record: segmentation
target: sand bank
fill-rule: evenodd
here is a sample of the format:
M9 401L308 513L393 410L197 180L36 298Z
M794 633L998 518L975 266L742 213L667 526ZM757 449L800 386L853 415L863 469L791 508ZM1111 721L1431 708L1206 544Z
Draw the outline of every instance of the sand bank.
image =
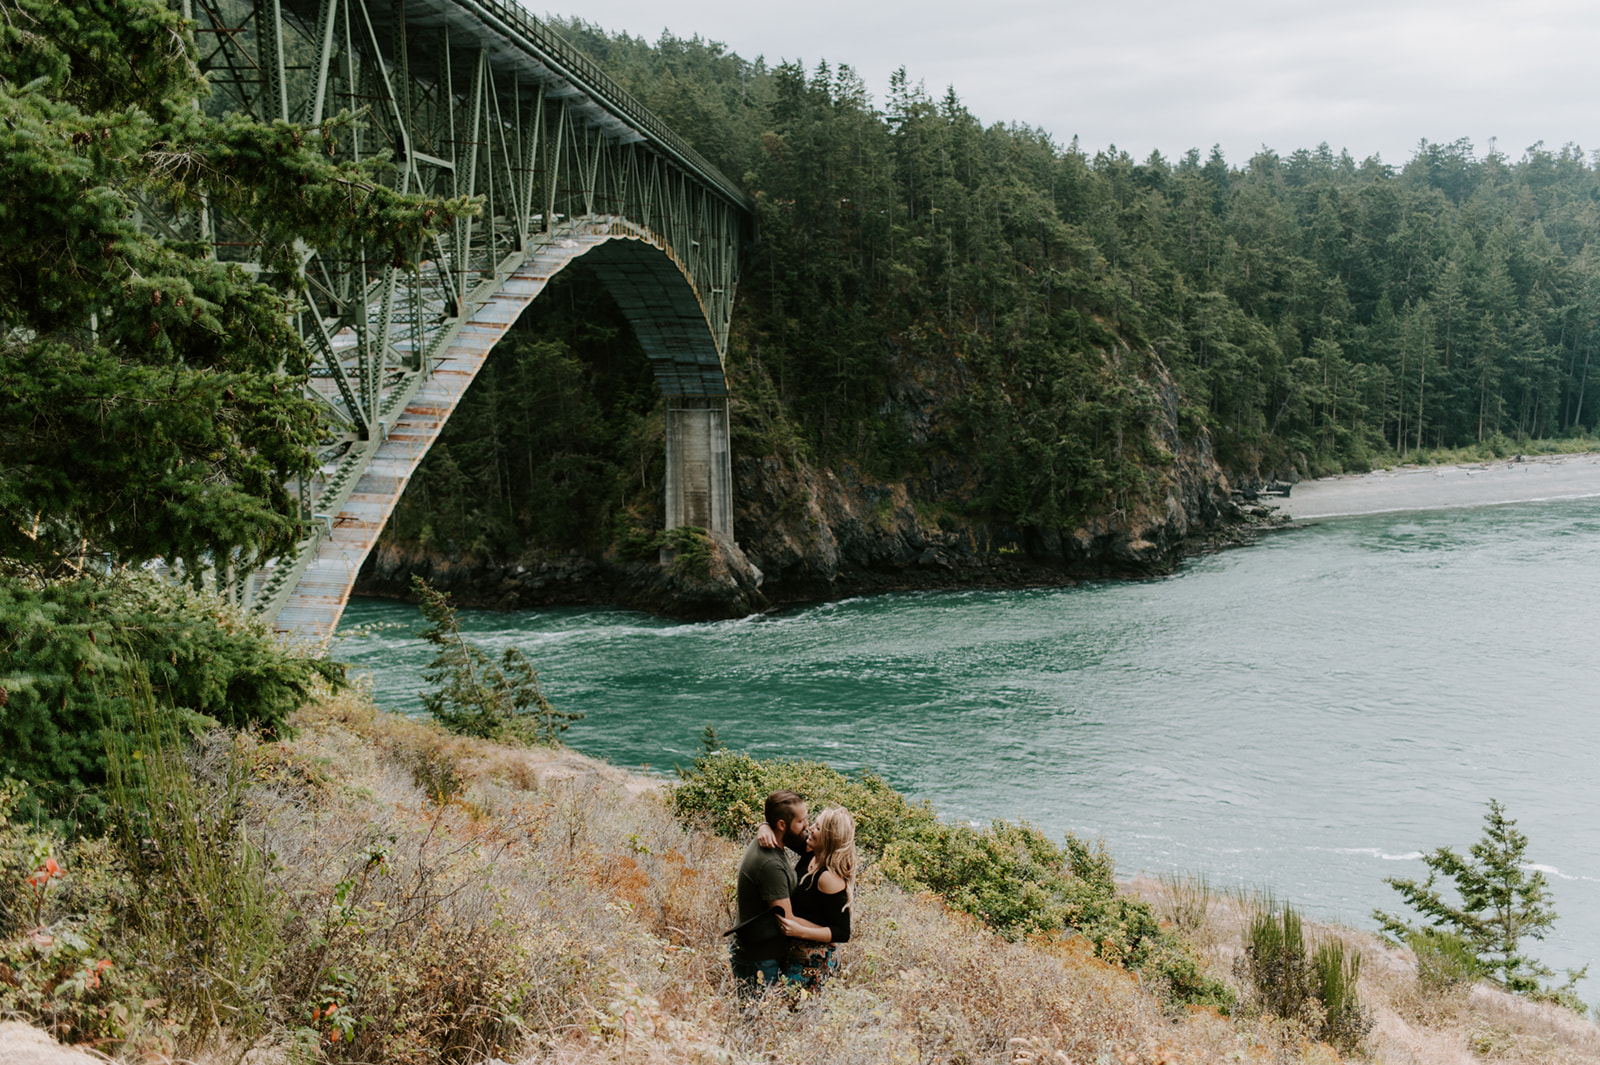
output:
M1345 475L1302 482L1294 487L1291 497L1277 502L1280 514L1299 520L1413 510L1429 510L1551 500L1600 498L1600 453L1547 456L1451 466L1406 467L1357 475Z

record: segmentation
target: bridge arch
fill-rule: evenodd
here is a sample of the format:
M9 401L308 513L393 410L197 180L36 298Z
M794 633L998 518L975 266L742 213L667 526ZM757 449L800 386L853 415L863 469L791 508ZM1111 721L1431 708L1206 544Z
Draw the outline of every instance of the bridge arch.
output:
M478 198L483 214L456 222L425 249L423 269L408 272L370 259L361 249L308 250L303 264L308 299L295 324L315 359L308 393L326 415L320 471L300 489L307 534L292 554L252 568L237 559L230 590L280 630L313 640L332 634L364 559L412 474L495 344L556 273L582 256L631 322L667 403L667 526L696 525L732 545L731 475L726 382L722 367L741 252L755 230L748 197L587 58L513 2L497 0L171 0L199 23L215 108L316 125L357 100L367 115L363 126L337 133L328 146L337 157L359 160L384 151L395 163L393 181L399 191ZM220 211L167 219L152 210L152 224L172 238L209 240L219 257L250 267L255 235Z
M278 630L318 640L332 633L359 571L417 469L499 341L560 271L580 258L606 288L632 326L666 402L666 527L698 526L725 543L732 545L731 463L726 380L718 346L695 285L660 236L623 219L594 219L568 225L556 238L540 244L466 320L407 404L378 426L379 441L338 511L318 513L318 544L275 613Z
M708 330L708 317L691 280L671 256L644 240L612 240L596 247L584 257L635 329L635 334L651 362L666 403L666 527L697 526L728 545L733 542L731 458L726 377L719 352Z

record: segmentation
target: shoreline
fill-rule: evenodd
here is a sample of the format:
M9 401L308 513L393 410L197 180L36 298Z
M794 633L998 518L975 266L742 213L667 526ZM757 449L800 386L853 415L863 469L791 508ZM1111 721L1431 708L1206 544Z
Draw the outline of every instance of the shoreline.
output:
M832 581L781 580L767 589L771 596L763 608L725 616L776 614L856 597L920 592L1070 588L1085 582L1143 580L1168 576L1194 557L1255 545L1262 537L1333 518L1600 498L1600 451L1431 466L1405 466L1299 481L1289 497L1265 498L1245 506L1235 519L1189 535L1152 561L1069 566L1025 557L994 557L886 570L846 567ZM543 561L531 584L519 584L509 593L505 584L512 567L471 558L433 559L432 576L459 606L510 612L572 606L631 609L684 621L718 620L724 613L669 610L631 594L639 583L638 574L601 572L605 567L591 559L567 556ZM353 591L354 597L410 602L404 585L375 578L369 560ZM525 567L515 566L519 580Z
M1407 466L1303 481L1295 485L1291 496L1273 503L1279 516L1294 522L1410 511L1424 511L1600 498L1600 452L1565 455L1525 456L1492 462L1434 466Z

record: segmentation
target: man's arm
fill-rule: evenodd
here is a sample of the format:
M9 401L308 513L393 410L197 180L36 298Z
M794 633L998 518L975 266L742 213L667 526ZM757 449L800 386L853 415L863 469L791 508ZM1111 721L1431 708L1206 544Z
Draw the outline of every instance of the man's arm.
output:
M793 917L790 895L791 888L784 869L769 863L761 870L759 882L762 897L772 908L779 909L785 917Z

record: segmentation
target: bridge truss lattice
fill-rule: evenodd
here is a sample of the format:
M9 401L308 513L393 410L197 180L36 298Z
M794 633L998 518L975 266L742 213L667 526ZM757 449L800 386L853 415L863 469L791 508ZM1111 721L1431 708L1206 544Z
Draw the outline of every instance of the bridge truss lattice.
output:
M668 401L668 525L694 524L731 538L725 384L722 366L742 245L751 237L747 197L586 57L517 6L498 0L175 0L194 22L203 67L214 88L207 109L315 125L345 110L362 119L332 136L335 154L355 161L386 154L394 187L405 192L482 198L482 214L457 222L425 248L420 268L406 270L369 258L364 248L304 249L307 298L294 323L315 359L308 390L325 417L319 471L299 486L306 535L292 555L259 566L239 565L228 577L231 591L282 630L317 639L333 631L358 570L419 462L492 347L556 271L585 254L634 326ZM250 265L256 241L237 221L218 212L164 219L152 208L151 223L173 238L209 241L219 258Z

